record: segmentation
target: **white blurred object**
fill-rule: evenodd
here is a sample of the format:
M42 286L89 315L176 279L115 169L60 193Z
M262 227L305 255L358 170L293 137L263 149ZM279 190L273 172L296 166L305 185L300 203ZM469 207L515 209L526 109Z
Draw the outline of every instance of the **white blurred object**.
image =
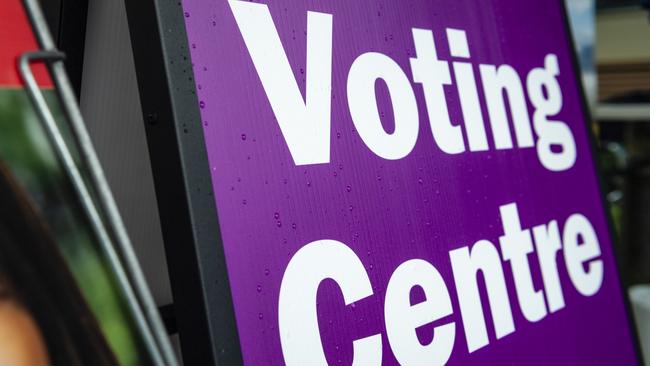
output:
M611 103L605 104L601 103L596 106L594 116L599 122L650 122L650 103L627 103L615 104Z
M641 347L646 365L650 365L650 289L650 285L634 285L629 290L629 295L633 311L638 332L640 345Z

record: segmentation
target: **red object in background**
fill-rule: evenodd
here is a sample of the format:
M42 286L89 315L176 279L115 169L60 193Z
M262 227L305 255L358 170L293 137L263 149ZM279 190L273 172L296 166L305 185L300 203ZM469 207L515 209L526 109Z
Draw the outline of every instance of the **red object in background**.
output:
M0 88L5 87L22 87L23 83L18 72L17 63L18 58L23 52L38 50L38 46L31 27L22 4L20 0L0 0ZM42 87L51 87L52 83L50 78L44 65L40 64L32 65L32 70L38 83Z

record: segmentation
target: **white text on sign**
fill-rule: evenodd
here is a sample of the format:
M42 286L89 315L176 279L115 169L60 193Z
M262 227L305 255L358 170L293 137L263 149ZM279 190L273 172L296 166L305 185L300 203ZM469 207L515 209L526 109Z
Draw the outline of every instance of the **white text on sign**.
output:
M510 266L520 311L529 322L536 322L566 306L557 265L561 255L573 287L583 296L593 296L601 287L604 276L604 268L599 241L591 222L582 214L572 214L564 223L562 231L556 220L528 229L522 229L516 204L512 203L499 207L504 234L498 238L500 250L489 240L479 240L472 245L452 250L449 255L468 351L473 352L489 344L483 304L479 290L479 277L483 279L496 338L502 338L514 332L515 328L502 262ZM284 274L280 291L278 317L282 348L287 365L326 365L317 316L317 290L323 280L332 279L338 284L347 305L373 295L372 285L363 264L355 252L345 244L335 240L319 240L303 246L292 258ZM421 344L416 333L417 328L452 315L453 311L447 284L433 264L423 259L411 259L399 265L394 271L387 285L384 302L385 331L393 353L401 365L442 365L450 358L456 336L456 323L451 321L435 327L433 340L428 344ZM354 365L380 365L382 358L381 333L354 341ZM538 262L544 289L535 289L529 259L534 253ZM418 304L411 304L409 295L414 287L421 287L426 299Z
M333 15L308 11L306 59L306 94L303 98L267 5L230 0L231 8L295 164L302 165L330 163L332 44ZM513 143L506 106L508 102L517 148L535 148L541 164L550 171L563 171L572 167L576 159L576 148L573 134L565 122L553 118L562 110L562 93L557 78L560 72L557 56L549 53L538 68L532 69L525 78L525 88L534 111L531 122L522 79L512 66L481 64L479 69L495 150L513 149ZM433 139L442 152L453 154L486 151L490 149L480 102L474 68L469 61L471 54L465 31L448 28L446 32L451 56L456 60L452 62L439 59L432 30L413 28L412 32L416 55L410 62L412 80L422 87ZM407 75L397 62L382 53L366 52L357 57L350 68L347 81L347 97L350 114L357 131L368 148L379 157L390 160L402 159L414 148L418 136L420 119L413 86ZM375 85L379 80L384 82L390 94L394 118L394 131L390 134L383 128L375 94ZM444 88L452 86L452 71L455 79L464 122L451 121Z

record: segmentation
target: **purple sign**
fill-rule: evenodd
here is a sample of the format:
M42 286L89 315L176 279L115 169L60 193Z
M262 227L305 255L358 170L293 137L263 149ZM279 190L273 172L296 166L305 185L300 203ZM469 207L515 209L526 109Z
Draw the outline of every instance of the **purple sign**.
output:
M561 2L541 0L432 1L322 0L265 2L184 0L183 5L195 80L243 358L248 365L396 364L431 365L450 363L505 364L579 364L630 365L637 362L599 190Z

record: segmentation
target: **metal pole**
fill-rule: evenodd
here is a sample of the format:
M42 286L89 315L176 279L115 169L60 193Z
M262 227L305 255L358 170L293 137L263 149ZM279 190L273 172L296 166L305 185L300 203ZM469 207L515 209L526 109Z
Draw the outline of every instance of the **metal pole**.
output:
M65 72L64 65L60 62L56 62L51 65L53 80L69 122L83 162L89 170L91 180L97 192L99 204L106 216L109 227L115 235L115 240L127 273L142 307L145 317L153 331L153 335L156 340L166 364L170 366L177 366L177 361L157 307L154 301L139 264L123 222L88 133L69 81ZM37 0L23 0L29 15L41 48L52 51L56 48L48 29Z
M30 62L40 60L48 62L60 61L65 57L61 52L47 51L38 51L22 54L19 60L19 68L21 76L26 85L28 95L35 106L36 112L50 140L54 147L58 157L72 183L74 188L89 219L94 233L100 242L100 246L107 258L110 266L117 278L118 283L124 292L127 302L136 323L137 328L142 334L144 342L154 361L158 365L164 364L154 338L143 315L132 287L122 265L90 194L50 110L36 82L30 67Z

